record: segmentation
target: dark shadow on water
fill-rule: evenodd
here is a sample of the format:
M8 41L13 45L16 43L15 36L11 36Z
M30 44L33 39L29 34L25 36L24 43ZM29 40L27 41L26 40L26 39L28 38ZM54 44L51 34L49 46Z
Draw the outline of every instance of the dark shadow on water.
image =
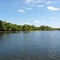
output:
M23 31L23 33L30 33L32 31Z
M7 34L9 34L12 33L10 34L15 33L20 33L22 31L4 31L6 32L2 31L4 32L0 32L0 35Z

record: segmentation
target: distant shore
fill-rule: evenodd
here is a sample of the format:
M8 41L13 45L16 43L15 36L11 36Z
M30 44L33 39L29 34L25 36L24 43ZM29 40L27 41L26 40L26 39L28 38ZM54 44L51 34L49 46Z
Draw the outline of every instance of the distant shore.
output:
M0 19L0 32L16 32L25 31L23 32L28 31L51 31L60 30L60 28L56 28L48 26L42 25L38 27L33 25L26 24L22 25L13 24L8 22L2 21Z

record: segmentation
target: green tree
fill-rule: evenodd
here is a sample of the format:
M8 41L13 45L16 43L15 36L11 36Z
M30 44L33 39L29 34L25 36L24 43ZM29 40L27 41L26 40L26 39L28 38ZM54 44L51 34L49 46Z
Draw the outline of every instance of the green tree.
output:
M41 27L40 25L40 30L46 30L45 26L43 24Z
M11 31L12 29L12 24L10 23L6 23L7 31Z
M0 31L6 31L6 28L5 23L0 20Z
M23 31L30 31L31 29L31 27L30 26L25 24L24 26L23 24Z

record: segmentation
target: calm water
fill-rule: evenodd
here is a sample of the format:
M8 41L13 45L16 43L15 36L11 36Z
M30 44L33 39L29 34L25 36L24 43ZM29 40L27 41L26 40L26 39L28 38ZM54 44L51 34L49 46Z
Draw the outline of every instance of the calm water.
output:
M60 31L33 31L35 32L31 31L33 32L26 32L28 33L23 32L15 33L5 33L7 34L3 33L5 34L0 34L0 60L60 60Z

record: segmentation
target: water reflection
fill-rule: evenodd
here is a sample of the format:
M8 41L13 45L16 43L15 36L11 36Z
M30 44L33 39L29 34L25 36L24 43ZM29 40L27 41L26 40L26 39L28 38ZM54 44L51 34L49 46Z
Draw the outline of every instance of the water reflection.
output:
M38 31L36 32L30 32L24 33L26 32L15 33L1 34L0 35L0 41L1 39L0 44L0 60L60 60L60 55L58 55L58 52L60 54L59 51L60 53L60 47L59 49L60 45L60 32L55 31L57 32L48 31L50 32L44 31L46 32L42 31L43 32L39 31L41 32Z
M58 47L57 36L55 34L54 32L53 36L52 34L50 40L51 38L50 42L49 40L50 44L48 52L48 60L57 60L58 55L57 54L57 45ZM58 60L60 60L59 58Z

